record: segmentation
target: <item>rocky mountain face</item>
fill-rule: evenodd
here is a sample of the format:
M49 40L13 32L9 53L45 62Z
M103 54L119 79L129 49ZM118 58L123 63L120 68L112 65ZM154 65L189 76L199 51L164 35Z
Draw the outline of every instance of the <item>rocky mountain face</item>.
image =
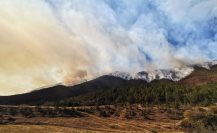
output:
M146 80L144 81L151 82L152 80L159 79L168 79L174 81L178 81L186 77L191 74L194 70L195 67L199 67L204 68L209 70L211 67L217 64L217 60L213 60L215 61L206 62L195 64L190 65L182 68L168 69L161 69L149 71L143 71L133 74L131 74L127 72L123 72L117 71L113 73L109 74L110 75L121 78L126 80L139 79Z
M142 71L132 75L130 73L120 72L116 71L116 72L110 74L110 75L121 78L126 80L139 79L146 80L144 81L151 82L152 80L159 79L167 79L175 81L181 80L183 78L189 75L194 69L190 67L188 68L174 69L172 70L162 69L150 71Z

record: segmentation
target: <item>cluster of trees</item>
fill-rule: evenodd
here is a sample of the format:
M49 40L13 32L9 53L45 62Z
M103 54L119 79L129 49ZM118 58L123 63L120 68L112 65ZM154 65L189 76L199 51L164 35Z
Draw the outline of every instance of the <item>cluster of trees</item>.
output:
M50 103L46 103L49 104L60 106L70 106L89 105L93 105L122 104L133 104L138 103L148 105L163 105L161 104L172 105L178 107L181 105L206 105L211 104L217 102L217 84L211 84L202 86L194 87L189 87L179 84L171 82L170 83L166 82L165 83L158 82L156 83L151 84L143 85L145 84L138 85L134 85L126 87L120 88L116 88L110 89L106 91L98 91L79 96L65 99L63 100Z

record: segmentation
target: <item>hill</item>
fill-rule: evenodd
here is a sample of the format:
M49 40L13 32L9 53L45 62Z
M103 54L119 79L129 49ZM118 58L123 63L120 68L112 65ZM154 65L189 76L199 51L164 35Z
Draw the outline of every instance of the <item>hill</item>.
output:
M208 84L213 83L217 83L217 65L213 65L215 66L210 67L210 71L209 69L207 69L200 67L196 66L195 65L194 70L191 74L180 81L183 84L193 86L199 86Z
M134 80L136 79L126 80L118 77L106 75L84 83L78 85L67 87L68 86L59 85L52 87L42 89L33 91L28 93L9 96L0 96L0 104L10 104L14 105L23 104L38 105L48 103L54 104L69 105L101 104L124 103L150 103L154 104L159 103L174 102L175 98L178 97L181 103L190 102L197 103L196 100L190 101L193 99L196 99L196 97L201 97L202 94L205 100L206 99L206 95L210 94L210 95L215 94L215 90L217 82L217 66L212 66L210 70L199 67L195 67L193 72L185 78L179 81L173 81L166 79L154 80L148 83L144 80ZM187 98L187 94L192 98L191 100ZM185 97L181 95L186 94ZM194 92L196 88L197 92ZM206 91L211 91L211 93ZM191 93L191 95L188 94Z
M48 101L55 101L70 97L72 97L82 95L93 92L102 90L104 91L112 88L116 88L126 86L133 84L136 85L141 83L142 84L146 84L146 82L142 80L125 80L117 77L104 75L91 81L90 81L77 85L69 87L63 85L59 85L52 87L42 89L33 91L28 93L15 95L9 96L0 96L0 104L10 104L14 105L21 104L41 104Z

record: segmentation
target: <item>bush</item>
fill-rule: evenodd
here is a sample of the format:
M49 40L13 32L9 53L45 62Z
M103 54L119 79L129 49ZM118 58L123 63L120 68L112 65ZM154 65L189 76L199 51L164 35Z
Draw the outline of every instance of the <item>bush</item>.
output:
M183 120L182 119L180 126L181 124L181 127L186 128L189 129L187 128L192 128L193 126L193 122L190 120L186 118Z
M110 117L111 116L110 112L106 110L102 110L101 112L100 110L100 116L105 117Z
M185 111L184 114L185 119L181 122L181 127L185 128L186 129L190 129L194 132L199 133L211 133L215 131L217 131L217 114L214 113L216 108L215 108L211 106L211 108L210 110L202 108L194 108L193 110L189 111Z

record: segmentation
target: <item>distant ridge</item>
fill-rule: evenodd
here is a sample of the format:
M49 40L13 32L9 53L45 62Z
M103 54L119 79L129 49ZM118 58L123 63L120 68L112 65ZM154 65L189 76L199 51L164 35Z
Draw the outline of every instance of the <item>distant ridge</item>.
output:
M192 64L188 66L180 68L168 69L160 69L149 71L142 71L135 74L131 74L127 72L122 72L118 71L108 74L117 77L119 77L126 80L138 79L147 80L145 81L150 82L156 79L168 79L174 81L178 81L186 77L191 74L194 70L195 68L200 67L198 68L203 68L208 70L213 66L217 65L217 60L212 60L214 61L205 62L194 64Z

